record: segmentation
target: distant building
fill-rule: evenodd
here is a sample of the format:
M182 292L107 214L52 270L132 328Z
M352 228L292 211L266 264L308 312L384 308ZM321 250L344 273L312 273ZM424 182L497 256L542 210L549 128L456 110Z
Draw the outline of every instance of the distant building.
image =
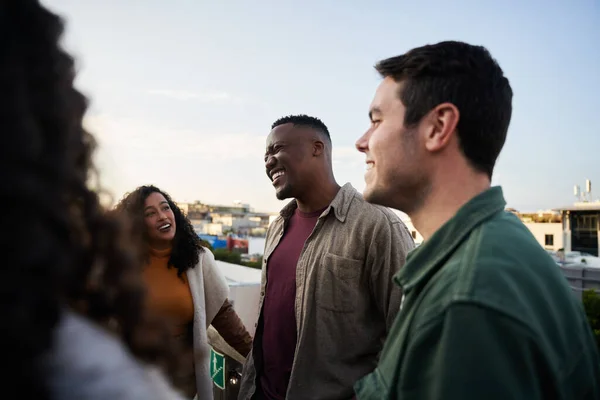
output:
M189 211L189 204L187 203L176 203L176 205L180 208L184 215L187 215Z
M531 232L541 246L548 250L555 251L563 248L563 241L561 217L560 213L554 210L543 210L533 213L522 213L513 208L506 208L505 211L512 213L518 217Z
M594 202L579 202L574 205L553 210L544 210L533 213L521 213L509 207L505 210L518 216L524 224L531 232L541 246L548 250L555 251L562 249L566 252L577 251L597 256L599 255L600 241L600 201ZM423 238L409 219L403 219L416 243L421 243Z
M524 225L529 229L541 246L548 250L557 251L562 248L564 248L563 235L563 228L561 222L529 222L523 221Z
M264 236L274 214L255 212L249 204L236 201L231 205L217 205L205 204L199 201L192 203L177 203L187 217L191 220L196 232L211 235L222 235L229 232L241 235L249 235Z
M544 212L532 214L520 214L517 210L511 209L506 209L507 212L511 212L518 216L523 222L525 226L529 229L541 246L548 250L556 251L563 248L563 231L559 213L548 215ZM416 229L410 219L402 219L416 243L420 243L424 240L422 236ZM535 219L532 215L538 216Z
M541 210L535 213L520 213L513 209L507 209L505 210L511 212L516 215L525 223L561 223L562 219L559 211L552 210Z
M600 240L600 200L593 202L578 202L571 206L564 207L556 209L562 214L562 225L564 248L565 252L578 251L590 254L595 256L599 256Z
M585 185L585 190L581 190L579 186L575 184L574 191L574 195L578 200L571 206L564 207L554 210L561 213L564 247L565 252L577 251L595 256L599 256L600 240L600 200L593 201L592 192L592 184L590 180L586 180Z
M191 220L193 228L196 232L203 233L210 235L216 235L218 236L223 235L223 225L210 222L211 221L199 220Z

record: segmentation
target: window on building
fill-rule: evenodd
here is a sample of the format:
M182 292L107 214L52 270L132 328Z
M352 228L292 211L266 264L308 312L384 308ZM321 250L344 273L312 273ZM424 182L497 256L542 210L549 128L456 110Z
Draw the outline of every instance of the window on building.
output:
M545 237L545 246L554 246L554 235L552 234L546 234Z
M417 235L416 231L412 231L412 238L415 239L416 239Z

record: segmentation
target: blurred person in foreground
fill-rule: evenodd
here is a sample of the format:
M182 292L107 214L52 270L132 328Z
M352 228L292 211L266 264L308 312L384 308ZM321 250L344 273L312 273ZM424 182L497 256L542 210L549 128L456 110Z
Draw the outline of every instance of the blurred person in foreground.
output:
M266 143L265 164L267 176L272 182L278 200L293 198L282 210L279 217L268 228L265 248L258 324L252 352L245 364L239 399L350 399L353 395L353 384L358 379L374 369L384 340L399 309L401 296L400 288L392 283L392 277L404 265L406 254L415 246L412 237L398 216L387 208L371 205L348 183L340 187L334 177L332 166L332 144L328 129L320 119L304 115L283 117L274 123Z
M192 398L197 392L198 399L213 399L211 378L209 368L207 328L211 324L227 343L244 357L250 352L252 339L228 299L228 284L217 266L212 252L203 246L191 223L167 193L152 185L147 185L138 188L124 197L114 210L130 218L137 242L143 244L139 251L144 267L144 276L148 290L148 308L167 319L173 336L177 338L193 357L186 361L186 371L187 381L177 387Z
M401 311L387 339L377 369L355 385L358 399L600 399L600 361L597 347L581 303L573 294L559 268L517 217L504 211L506 204L501 187L491 187L492 174L496 160L505 142L511 117L513 92L500 67L485 48L458 42L443 42L413 49L405 54L381 61L375 66L383 79L376 92L369 111L371 126L355 145L366 155L365 200L406 212L424 238L423 244L409 255L406 265L394 278L395 285L402 288L405 297Z
M167 371L176 380L180 359L161 321L150 316L143 307L144 289L140 267L121 223L101 209L96 191L88 188L88 178L93 174L92 155L95 145L94 139L81 125L87 107L86 98L73 87L75 72L73 59L58 45L64 29L61 19L33 0L7 0L0 3L0 129L2 140L0 147L0 168L2 172L0 199L3 216L2 250L4 257L0 274L0 342L3 346L0 385L4 398L72 400L93 399L145 400L150 399L175 400L183 398L171 388L160 370Z

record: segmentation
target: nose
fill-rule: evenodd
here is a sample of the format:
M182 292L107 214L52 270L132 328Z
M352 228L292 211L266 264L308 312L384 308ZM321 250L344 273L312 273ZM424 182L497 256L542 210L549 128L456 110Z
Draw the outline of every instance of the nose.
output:
M274 156L267 156L267 158L265 162L265 167L267 171L267 172L275 166L276 161Z
M158 215L158 220L161 221L166 219L167 218L165 213L161 210L159 210Z
M355 146L358 151L364 153L368 150L368 144L371 133L371 130L368 130L356 141Z

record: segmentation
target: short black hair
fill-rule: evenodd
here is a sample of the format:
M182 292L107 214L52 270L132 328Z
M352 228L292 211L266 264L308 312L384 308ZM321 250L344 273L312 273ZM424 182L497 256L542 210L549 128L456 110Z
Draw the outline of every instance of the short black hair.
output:
M326 136L329 141L331 141L330 135L327 126L319 119L315 117L310 116L303 114L298 115L290 115L282 117L277 120L272 124L271 129L284 124L291 123L295 126L309 127L315 130L320 132Z
M434 107L445 102L453 103L460 111L460 117L457 127L458 136L462 152L475 169L486 173L491 178L497 158L505 142L512 112L512 101L513 93L509 82L499 65L486 48L456 41L447 41L412 49L404 54L379 61L374 67L383 78L390 77L403 85L399 96L406 110L404 123L408 126L415 125Z

